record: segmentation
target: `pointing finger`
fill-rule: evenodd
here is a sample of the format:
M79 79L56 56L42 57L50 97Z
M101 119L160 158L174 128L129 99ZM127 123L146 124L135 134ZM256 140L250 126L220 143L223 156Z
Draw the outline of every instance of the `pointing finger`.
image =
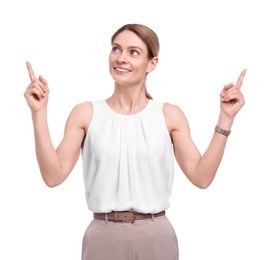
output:
M246 73L246 69L244 69L241 73L237 81L236 86L239 90L240 89L242 85L243 80Z
M32 82L35 78L35 74L34 73L31 65L30 62L27 61L26 64L30 79Z

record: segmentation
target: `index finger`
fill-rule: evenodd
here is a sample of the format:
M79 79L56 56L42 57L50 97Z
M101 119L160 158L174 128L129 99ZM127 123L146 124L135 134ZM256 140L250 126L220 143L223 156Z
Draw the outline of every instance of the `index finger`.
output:
M35 74L34 73L31 65L30 62L27 61L26 64L30 79L32 82L35 78Z
M240 89L242 85L243 80L246 73L246 69L244 69L241 73L237 81L236 86L236 87Z

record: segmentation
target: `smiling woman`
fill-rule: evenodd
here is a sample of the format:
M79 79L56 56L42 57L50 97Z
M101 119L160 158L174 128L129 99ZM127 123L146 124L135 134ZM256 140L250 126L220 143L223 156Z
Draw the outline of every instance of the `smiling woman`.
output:
M85 102L75 106L67 120L63 139L56 150L52 144L47 121L47 108L49 92L47 81L42 76L36 77L29 62L27 66L31 82L25 92L25 97L31 110L34 127L37 159L43 179L49 187L54 187L62 183L69 175L81 154L83 165L83 173L87 206L93 213L94 218L86 230L83 238L82 255L83 260L97 259L102 260L136 259L141 260L177 260L179 256L177 237L169 220L166 216L166 211L170 206L169 202L174 176L174 157L188 179L199 188L207 188L214 178L222 158L230 129L236 115L244 104L244 98L241 92L241 87L246 71L242 71L236 84L226 84L220 93L220 113L214 133L209 145L204 154L200 154L191 137L188 122L183 112L178 106L163 102L154 101L147 91L145 85L148 74L154 70L158 64L159 42L157 35L149 28L140 24L127 24L116 31L111 40L112 48L109 58L109 69L114 82L114 92L109 98L99 101Z
M158 36L156 34L153 30L145 26L138 24L126 24L117 30L113 35L111 39L111 43L113 47L112 52L121 53L121 49L117 42L115 38L122 32L125 31L130 34L135 38L134 41L137 45L132 46L128 46L127 50L131 57L137 57L141 55L147 56L147 60L152 60L153 64L152 71L157 64L158 60L159 48L160 48ZM148 92L148 91L144 82L144 88L147 98L152 99L152 96ZM147 76L148 72L147 74L144 76Z

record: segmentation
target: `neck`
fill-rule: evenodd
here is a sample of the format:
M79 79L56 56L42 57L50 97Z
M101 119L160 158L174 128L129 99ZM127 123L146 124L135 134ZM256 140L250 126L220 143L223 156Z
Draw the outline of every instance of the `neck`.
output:
M145 86L137 87L120 86L116 84L115 89L113 95L106 100L108 104L109 104L111 108L120 113L127 114L131 114L136 113L143 109L147 104L149 100L146 96L145 90Z

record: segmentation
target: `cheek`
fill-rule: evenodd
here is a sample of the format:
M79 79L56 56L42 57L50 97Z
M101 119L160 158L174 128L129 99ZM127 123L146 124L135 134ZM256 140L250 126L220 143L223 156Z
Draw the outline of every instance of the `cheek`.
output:
M141 62L135 65L137 69L141 72L139 73L146 74L148 70L148 64L144 63L145 62Z
M109 57L109 61L108 59L109 63L109 70L111 74L113 72L113 68L114 60L111 54Z
M109 59L108 60L110 65L111 65L113 61L113 57L111 53L109 56Z

